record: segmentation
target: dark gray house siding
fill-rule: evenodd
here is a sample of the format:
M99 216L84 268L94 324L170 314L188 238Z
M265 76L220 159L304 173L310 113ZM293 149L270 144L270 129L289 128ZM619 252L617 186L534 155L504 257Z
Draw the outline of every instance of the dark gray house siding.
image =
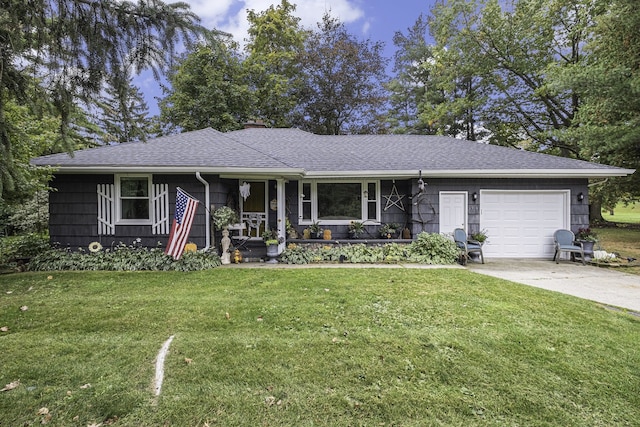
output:
M69 247L73 249L80 247L86 248L93 241L99 241L97 233L97 195L96 188L97 184L113 184L113 175L70 175L62 174L55 176L50 184L52 190L49 196L49 231L51 242L62 247ZM104 246L107 242L101 242Z
M423 231L434 233L439 232L440 191L468 191L468 214L469 232L480 230L480 200L472 201L471 196L474 192L480 194L481 190L547 190L568 189L573 194L588 193L587 179L457 179L427 178L425 192L413 200L410 196L418 194L418 180L380 180L380 199L381 223L394 223L409 228L413 237ZM94 240L108 248L122 243L128 245L139 239L141 245L151 247L166 245L168 234L153 234L151 226L141 225L115 225L115 235L98 235L97 224L97 201L96 184L114 184L114 175L60 174L53 179L50 197L50 231L51 241L63 247L76 248L85 248ZM169 184L169 220L172 221L175 208L176 187L180 187L200 201L189 238L202 249L206 244L206 218L212 206L232 205L235 209L239 208L238 179L222 179L216 175L202 175L203 179L209 183L210 206L206 206L205 186L193 174L157 174L152 176L153 182ZM286 185L286 216L300 234L306 226L298 225L298 180L289 180ZM589 224L587 199L581 202L571 197L571 227L574 231ZM402 199L405 212L394 204L384 211L386 201L384 195L390 195L394 183ZM349 238L347 226L324 226L330 230L334 239ZM268 180L268 200L276 199L276 180ZM377 238L378 225L368 225L364 238ZM221 241L220 231L212 228L213 243ZM269 217L269 228L277 228L276 214Z
M588 179L582 179L497 179L493 178L483 179L426 179L427 185L424 194L419 199L418 205L413 206L413 219L412 236L423 231L433 233L439 231L440 191L467 191L469 195L468 206L468 214L469 232L474 233L480 230L480 199L473 201L470 196L474 193L480 194L481 190L552 190L565 189L570 190L571 194L588 193ZM586 199L579 203L576 197L571 197L571 229L575 231L579 228L589 226L588 200ZM417 193L418 189L417 179L412 184L413 194Z
M148 247L165 246L168 239L168 234L154 234L150 225L115 225L115 235L99 235L97 226L98 206L97 184L114 184L115 174L60 174L55 176L51 184L49 207L49 232L51 242L59 246L73 249L82 248L86 249L91 242L98 241L105 247L113 247L120 244L130 245L140 239L139 244ZM192 175L152 175L153 183L164 183L169 185L169 220L171 224L175 207L176 187L180 187L203 202L198 207L190 235L199 248L205 245L205 232L207 211L204 204L204 186ZM212 200L224 192L215 181L211 186Z

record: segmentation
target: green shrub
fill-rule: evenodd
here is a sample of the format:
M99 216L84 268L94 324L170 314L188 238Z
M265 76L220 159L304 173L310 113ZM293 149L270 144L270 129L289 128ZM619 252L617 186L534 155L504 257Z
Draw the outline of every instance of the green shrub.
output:
M363 263L396 263L407 262L427 264L452 264L456 262L459 254L458 249L453 241L438 234L420 233L416 241L409 244L387 243L383 245L350 244L343 246L318 245L304 246L290 245L279 258L282 262L290 264L301 264L329 262Z
M423 232L418 235L416 240L410 244L410 249L411 253L410 257L411 261L420 263L431 264L452 264L457 261L459 254L459 250L454 242L450 239L437 233L429 233Z
M289 264L308 264L313 261L314 255L312 251L307 248L301 246L293 245L289 245L281 255L280 257L280 261Z
M140 271L144 270L157 271L193 271L210 269L221 265L220 257L214 251L202 252L187 252L177 261L165 254L163 248L147 248L134 245L128 246L121 244L112 249L107 249L96 252L88 252L81 248L77 252L64 249L50 249L34 257L29 264L30 271L77 270L102 270L125 271Z
M354 263L378 263L384 261L383 247L379 246L369 246L365 244L354 244L336 248L337 254L336 258L339 262L341 254L343 257L343 262Z
M45 235L31 233L29 234L4 237L0 238L0 267L5 268L15 268L20 260L27 260L42 252L48 250L49 246L48 237Z

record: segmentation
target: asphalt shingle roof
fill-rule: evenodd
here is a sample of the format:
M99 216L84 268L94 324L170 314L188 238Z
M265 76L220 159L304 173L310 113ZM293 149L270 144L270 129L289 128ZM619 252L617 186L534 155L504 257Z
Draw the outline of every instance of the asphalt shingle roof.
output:
M146 142L130 143L77 151L73 155L59 154L35 158L32 164L58 166L61 170L94 169L171 169L177 172L201 169L202 172L223 170L287 171L312 175L332 174L337 176L370 172L406 173L413 176L418 169L430 173L463 173L472 171L497 173L516 170L524 174L528 171L559 173L605 176L625 175L632 171L604 165L440 136L408 135L316 135L296 129L252 128L224 133L209 128L155 139Z

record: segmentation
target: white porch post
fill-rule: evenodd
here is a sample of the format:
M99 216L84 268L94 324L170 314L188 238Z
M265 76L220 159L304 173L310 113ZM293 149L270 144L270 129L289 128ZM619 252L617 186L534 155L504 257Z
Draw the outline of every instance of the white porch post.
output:
M285 185L285 181L282 177L276 180L277 184L277 224L278 236L283 238L282 240L283 242L279 244L278 253L282 253L286 246L286 206Z

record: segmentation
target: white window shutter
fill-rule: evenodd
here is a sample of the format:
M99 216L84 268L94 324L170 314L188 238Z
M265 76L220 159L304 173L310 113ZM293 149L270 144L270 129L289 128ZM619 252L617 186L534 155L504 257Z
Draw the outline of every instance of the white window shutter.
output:
M97 227L98 235L115 235L115 188L114 184L98 184L97 187L98 204Z
M169 234L169 188L168 184L153 184L153 192L152 196L153 208L153 225L152 230L153 234Z

